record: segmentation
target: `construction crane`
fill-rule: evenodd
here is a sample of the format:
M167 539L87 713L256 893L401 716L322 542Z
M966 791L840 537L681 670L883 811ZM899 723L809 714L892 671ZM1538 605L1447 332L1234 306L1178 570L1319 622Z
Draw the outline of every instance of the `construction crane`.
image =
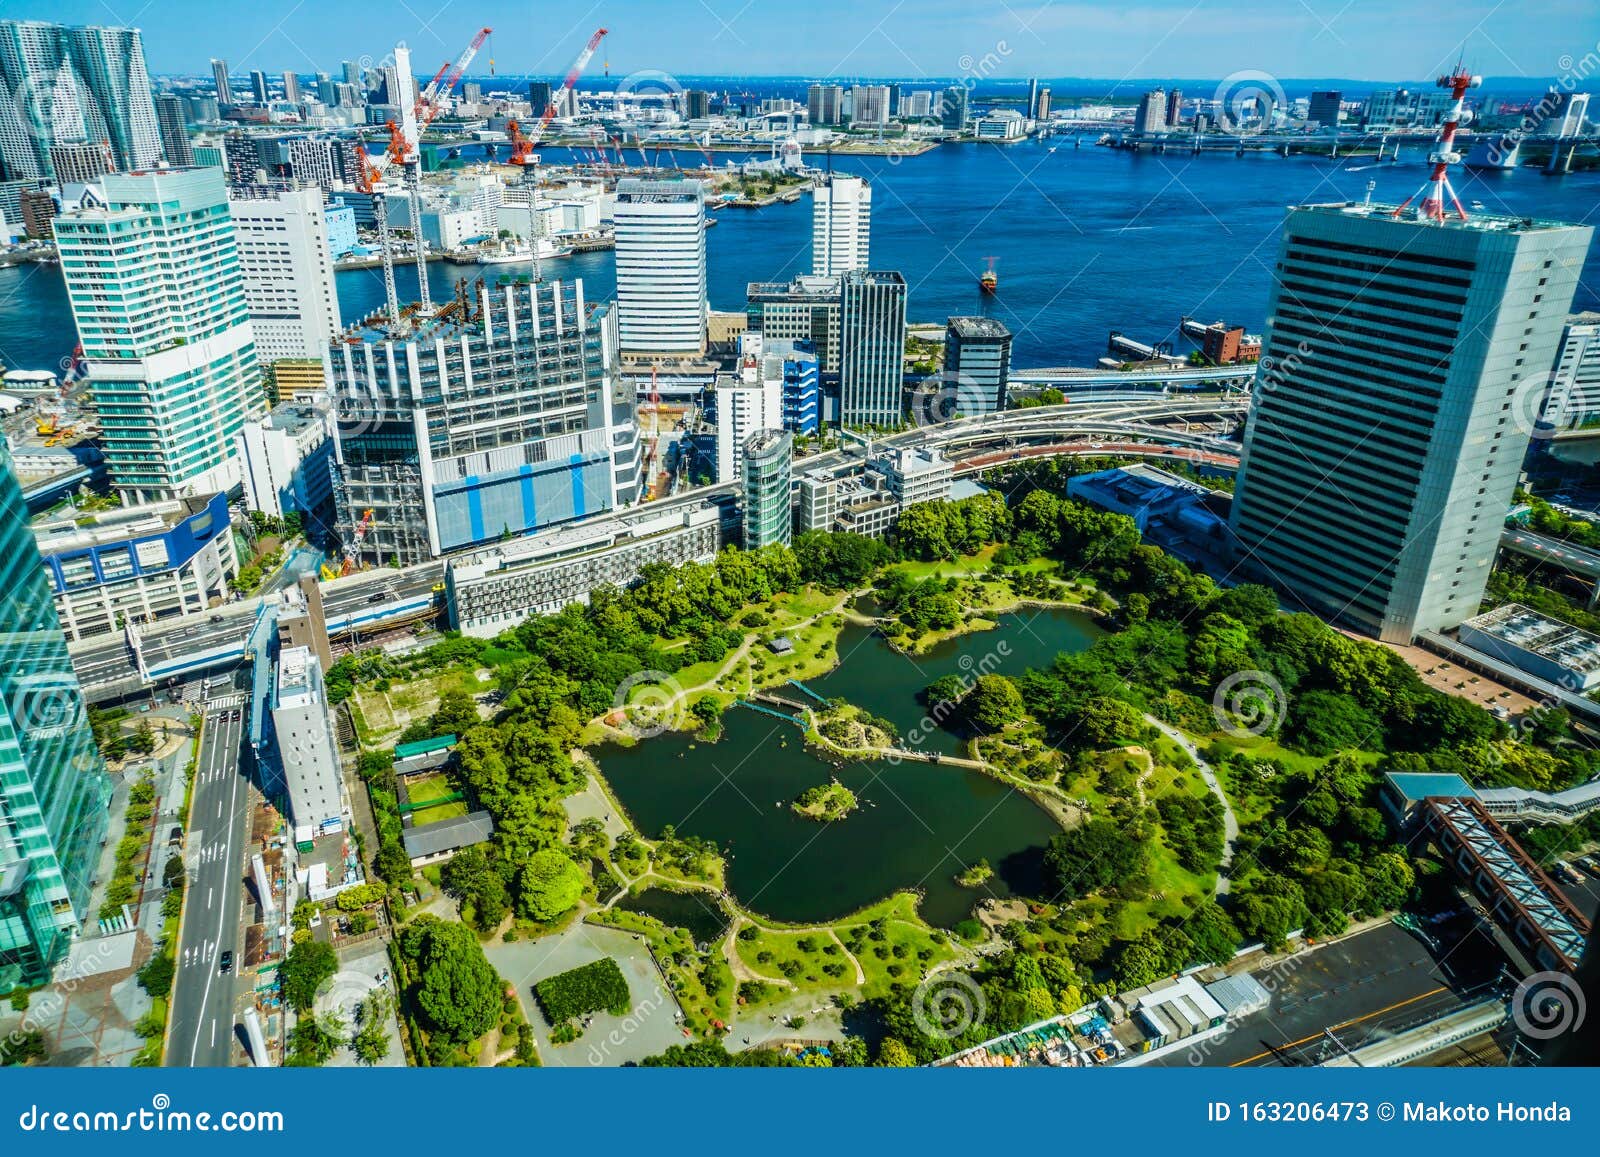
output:
M364 147L358 143L356 149L358 165L357 186L360 191L369 195L379 234L379 243L384 279L389 327L391 331L398 325L400 316L398 296L394 273L393 249L389 233L385 191L379 186L383 180L383 171L374 163ZM390 137L386 157L392 164L398 151L403 162L403 137L394 122L390 121L387 125Z
M509 159L509 163L520 166L530 164L536 156L533 151L533 144L521 131L519 123L513 119L507 122L506 130L512 145L512 153Z
M340 572L340 577L348 575L355 569L356 557L360 550L367 532L372 524L374 517L374 511L369 508L363 512L362 516L354 530L349 548L346 550Z
M541 140L549 124L554 118L558 101L565 103L565 95L573 90L577 80L592 58L601 41L607 34L608 29L601 27L593 34L582 51L578 55L565 77L562 84L552 97L532 135L532 142L535 147Z
M453 64L448 61L418 96L414 110L418 140L406 142L406 154L403 162L410 203L410 213L419 287L419 300L423 311L430 310L432 306L422 226L421 193L421 138L442 109L444 103L493 30L484 26L479 31Z

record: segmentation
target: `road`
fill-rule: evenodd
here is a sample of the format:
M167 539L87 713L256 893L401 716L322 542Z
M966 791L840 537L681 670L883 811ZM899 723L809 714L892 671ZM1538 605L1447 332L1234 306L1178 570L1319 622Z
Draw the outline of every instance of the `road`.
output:
M199 753L185 856L190 872L170 1017L167 1063L174 1066L227 1067L231 1061L235 1035L234 1005L240 967L239 931L245 884L250 788L240 759L247 719L243 695L213 702L237 702L239 706L207 709ZM219 975L219 956L224 950L235 952L234 971L228 976Z

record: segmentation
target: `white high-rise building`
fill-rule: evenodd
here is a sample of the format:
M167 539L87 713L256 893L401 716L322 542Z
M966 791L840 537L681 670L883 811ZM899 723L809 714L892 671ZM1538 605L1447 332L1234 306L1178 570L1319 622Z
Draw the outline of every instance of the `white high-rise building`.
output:
M130 501L147 501L227 490L239 482L235 440L247 419L266 409L223 170L207 167L105 176L105 205L64 212L53 221L61 265L101 423L102 445L113 485Z
M1249 568L1299 605L1386 641L1408 643L1418 632L1448 629L1477 613L1593 229L1482 213L1437 221L1404 215L1390 205L1346 203L1293 208L1285 224L1259 384L1253 395L1230 523Z
M1586 312L1569 317L1564 328L1551 373L1549 393L1542 408L1542 420L1557 429L1594 426L1600 419L1600 312Z
M734 481L742 476L746 442L757 432L764 429L782 429L783 423L781 364L779 376L766 379L763 370L761 334L745 334L741 340L741 364L737 375L720 375L716 383L714 393L717 439L716 477L719 485Z
M614 212L619 348L625 356L699 356L705 351L707 310L704 198L703 188L699 181L624 179L617 185Z
M281 359L327 359L330 342L342 327L329 247L322 189L313 187L253 197L235 192L230 199L247 304L253 326L258 360L265 365Z
M848 270L869 268L871 185L861 177L831 174L825 182L813 188L813 274L817 276L835 276Z
M343 792L340 762L320 665L307 646L283 648L278 662L272 719L296 843L306 843L322 835L344 830Z
M855 85L851 90L852 105L850 122L853 126L870 125L886 125L890 119L891 89L884 85Z

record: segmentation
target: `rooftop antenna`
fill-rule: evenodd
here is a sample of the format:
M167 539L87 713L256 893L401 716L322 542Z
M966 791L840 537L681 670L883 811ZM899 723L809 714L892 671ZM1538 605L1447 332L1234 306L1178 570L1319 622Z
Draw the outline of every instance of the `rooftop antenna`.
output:
M1392 212L1396 219L1419 195L1423 198L1417 210L1418 218L1444 224L1446 217L1445 200L1447 196L1457 217L1464 222L1468 217L1448 178L1448 168L1462 159L1454 149L1455 135L1464 117L1464 97L1467 90L1481 86L1482 77L1467 72L1460 60L1451 74L1438 77L1436 86L1451 90L1453 98L1452 106L1441 126L1435 147L1428 157L1433 166L1427 183Z

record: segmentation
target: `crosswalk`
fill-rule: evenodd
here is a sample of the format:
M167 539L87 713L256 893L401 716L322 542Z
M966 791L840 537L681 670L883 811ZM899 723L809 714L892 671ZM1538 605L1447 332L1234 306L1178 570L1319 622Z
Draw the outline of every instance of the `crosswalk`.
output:
M247 699L241 694L218 697L206 699L205 708L207 712L214 712L226 710L242 706Z

